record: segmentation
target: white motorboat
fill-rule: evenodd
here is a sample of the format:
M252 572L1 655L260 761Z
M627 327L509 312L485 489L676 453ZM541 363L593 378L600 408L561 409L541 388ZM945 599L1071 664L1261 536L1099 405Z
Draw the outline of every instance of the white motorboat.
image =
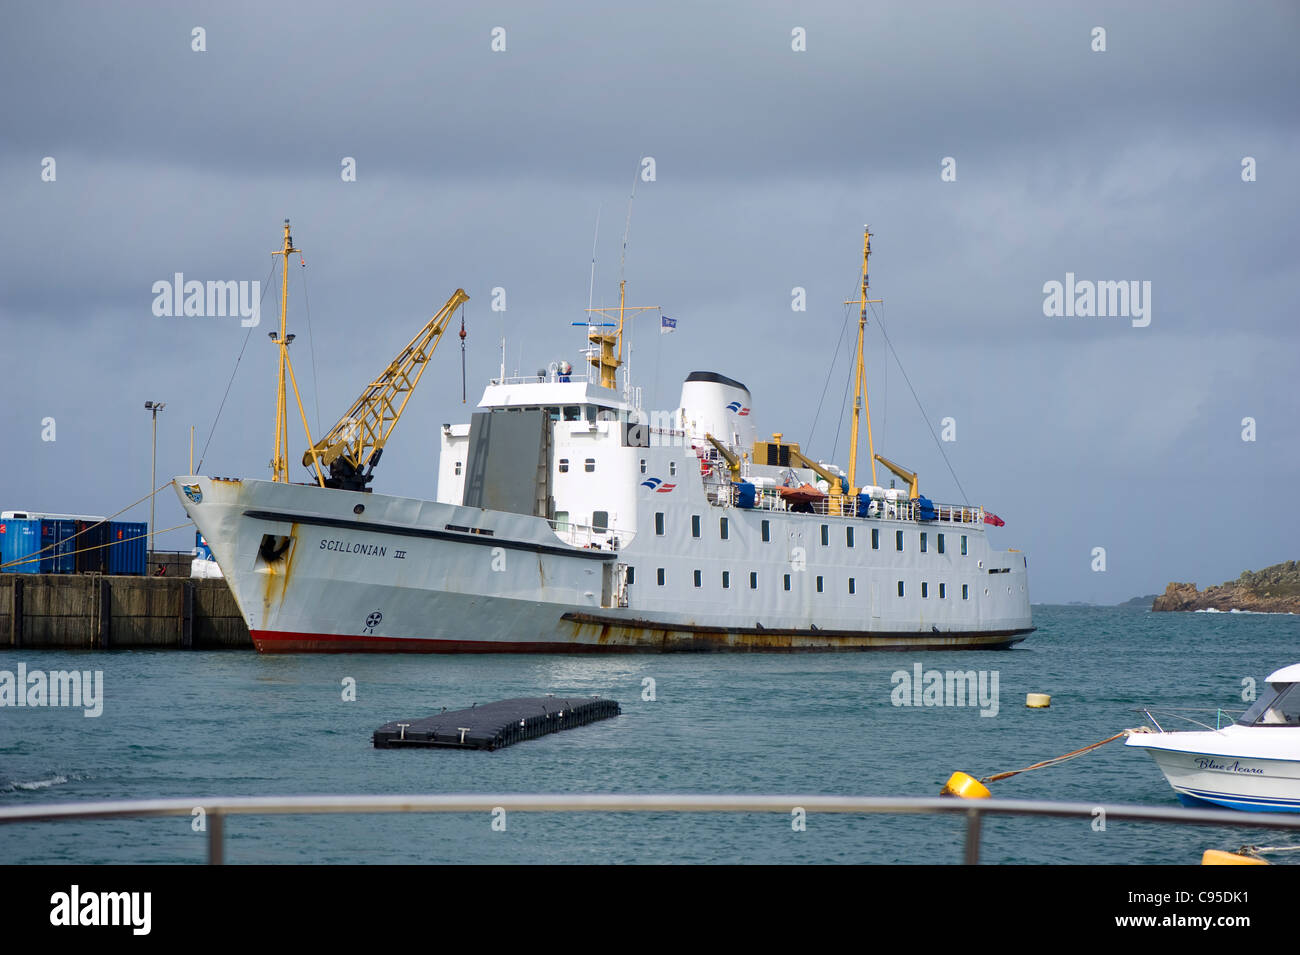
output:
M1157 731L1131 734L1125 745L1148 750L1184 805L1210 804L1247 811L1300 812L1300 664L1289 665L1271 674L1267 679L1267 688L1239 719L1220 728L1191 731L1165 731L1148 710L1147 714Z

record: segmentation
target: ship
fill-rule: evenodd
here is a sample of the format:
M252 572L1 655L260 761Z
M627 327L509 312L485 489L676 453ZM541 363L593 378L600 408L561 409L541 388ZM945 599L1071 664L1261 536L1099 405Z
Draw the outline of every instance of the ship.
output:
M781 432L757 432L760 409L744 383L713 369L688 374L675 409L652 413L622 375L625 322L648 306L628 306L625 280L620 279L618 306L586 309L580 371L566 361L553 362L533 376L506 376L504 359L467 423L443 424L434 500L385 495L369 487L390 435L440 339L452 337L454 312L460 307L463 375L465 291L457 291L326 434L312 440L289 354L287 273L283 280L279 333L269 334L279 353L275 449L270 480L184 474L172 482L182 505L211 549L260 652L515 652L908 650L1011 647L1033 631L1024 552L994 549L986 532L1002 522L979 505L936 503L921 493L917 476L874 451L863 364L872 232L864 228L861 291L859 306L855 398L848 469L816 460ZM289 390L296 398L308 446L301 460L311 480L289 481ZM864 422L871 454L858 482L858 437ZM878 484L877 463L889 470L905 487ZM297 250L285 220L281 264Z

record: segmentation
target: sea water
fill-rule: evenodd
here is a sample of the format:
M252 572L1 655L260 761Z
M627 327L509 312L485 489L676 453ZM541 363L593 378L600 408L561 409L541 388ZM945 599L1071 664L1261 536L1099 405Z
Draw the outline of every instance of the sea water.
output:
M1034 633L1013 650L861 653L560 655L259 655L250 651L0 651L0 670L102 670L102 714L91 718L79 707L0 707L0 805L163 797L250 795L469 793L684 793L935 796L954 770L982 777L1057 756L1145 722L1139 707L1202 709L1188 715L1214 725L1217 707L1240 713L1273 669L1300 661L1300 616L1168 613L1112 608L1037 606ZM230 817L225 824L226 861L233 863L953 863L961 860L965 823L957 817L808 815L766 814L506 814L485 813ZM1300 842L1288 833L1087 819L987 818L980 855L985 863L1197 863L1204 849ZM370 734L384 722L511 697L547 693L609 697L623 705L621 717L494 751L374 750ZM206 838L190 817L0 825L0 863L180 863L206 860ZM1122 738L1072 761L990 784L995 797L1176 807L1176 797L1148 754L1124 747ZM925 671L976 671L997 701L914 695L904 682ZM1051 693L1050 709L1025 708L1028 692Z

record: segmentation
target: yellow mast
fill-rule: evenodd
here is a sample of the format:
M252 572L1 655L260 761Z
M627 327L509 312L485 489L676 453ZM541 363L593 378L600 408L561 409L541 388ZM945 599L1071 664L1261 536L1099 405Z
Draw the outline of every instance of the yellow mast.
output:
M272 466L274 482L288 483L288 443L286 369L297 401L309 447L313 444L288 352L288 346L296 336L287 334L287 290L288 255L302 251L293 247L289 221L286 217L283 228L283 248L271 254L283 256L282 271L281 321L279 334L272 332L269 336L279 349L277 399L276 440ZM324 487L324 480L318 462L314 462L318 485Z
M846 306L854 303L860 305L856 358L856 379L848 479L851 493L857 493L857 464L860 417L865 405L873 485L877 483L875 463L874 444L872 435L868 401L865 386L864 359L864 345L867 305L882 301L867 299L869 285L868 268L871 234L868 226L864 226L864 245L860 299L845 302Z
M617 369L623 364L623 341L624 325L626 314L649 310L658 310L660 306L625 306L625 280L620 279L620 302L617 310L619 318L616 335L589 327L588 340L598 348L598 354L589 357L590 363L600 369L600 385L613 390L617 390ZM616 311L612 306L603 308L587 308L587 312L603 315Z

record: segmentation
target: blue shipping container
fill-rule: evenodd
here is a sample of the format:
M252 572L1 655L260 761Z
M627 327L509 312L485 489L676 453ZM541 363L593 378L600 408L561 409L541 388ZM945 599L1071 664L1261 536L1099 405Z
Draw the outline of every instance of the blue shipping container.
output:
M7 565L11 562L25 560L40 550L40 520L5 520L0 522L0 564ZM3 567L3 573L40 573L40 560L31 560L24 563Z
M41 548L40 573L71 574L76 573L77 526L77 521L70 519L41 519Z
M110 524L107 573L114 575L144 575L147 571L147 524L143 522L121 522L115 521Z

